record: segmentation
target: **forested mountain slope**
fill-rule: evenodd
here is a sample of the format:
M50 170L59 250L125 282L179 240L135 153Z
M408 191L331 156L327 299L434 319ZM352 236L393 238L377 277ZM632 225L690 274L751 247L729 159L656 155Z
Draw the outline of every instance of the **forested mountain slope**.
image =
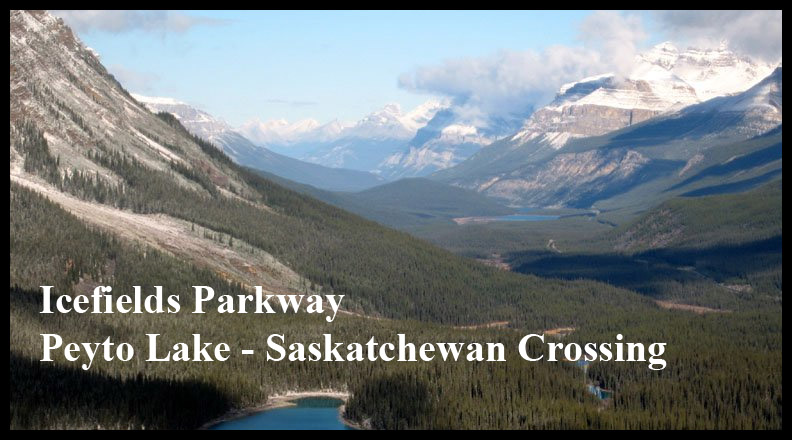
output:
M225 122L201 110L170 98L150 97L134 94L133 97L143 104L154 113L167 112L172 114L192 133L220 148L237 163L298 182L333 191L358 191L375 186L384 182L382 178L364 171L325 167L318 164L306 162L280 154L261 146L256 145Z
M774 428L781 427L781 309L766 302L715 317L662 309L644 295L598 281L547 279L502 271L454 255L415 238L288 189L238 165L216 147L189 133L171 114L152 114L125 91L61 21L45 12L11 11L10 138L10 416L12 428L195 428L229 410L259 405L278 392L335 388L351 392L347 416L377 428ZM245 294L256 284L276 292L315 292L343 294L345 314L332 324L309 314L281 315L194 313L158 314L42 314L41 285L52 285L62 294L87 293L105 283L126 294L136 285L148 291L159 285L168 293L180 294L189 308L191 285L209 285L230 295ZM316 342L327 332L342 342L390 341L403 332L414 342L502 342L508 346L506 362L265 362L266 336L283 332L289 341ZM616 333L628 334L631 341L668 342L668 368L658 373L648 369L645 363L603 363L590 378L617 391L607 409L581 384L580 371L567 363L524 362L514 348L523 332L575 326L569 341L613 341ZM127 362L98 360L87 373L59 353L52 364L40 362L42 332L58 333L68 342L125 341L142 351L151 330L161 333L163 347L186 341L196 332L208 340L256 350L256 356L234 356L226 362L146 362L144 355ZM497 330L460 328L458 326L508 320L508 326Z
M324 288L347 296L347 306L362 313L460 324L492 320L510 320L523 323L538 316L535 303L587 295L590 286L554 282L506 273L458 257L413 238L286 189L238 166L213 146L188 133L171 114L154 115L129 96L61 22L47 14L12 12L11 139L11 180L39 191L70 194L76 199L108 207L106 215L119 217L132 213L144 215L156 224L162 219L182 225L191 224L221 244L243 252L246 245L261 256L261 265L250 270L285 275L280 284L292 288ZM101 216L83 216L84 222L111 229L118 221L100 222ZM136 238L154 246L160 240L156 235L141 234ZM223 270L210 258L199 262L209 268ZM233 280L250 285L250 281L229 275ZM167 250L179 255L178 245ZM615 302L621 294L614 291ZM274 270L284 265L288 270Z
M755 189L738 193L703 196L685 196L672 198L647 211L633 221L603 233L578 241L573 251L570 243L562 242L558 245L563 252L540 249L524 250L510 253L507 259L516 271L548 277L599 280L640 292L657 299L731 310L736 308L779 307L782 299L782 183L779 179Z
M308 195L329 204L390 227L403 230L411 230L416 227L435 224L452 225L454 218L460 217L508 215L516 211L487 197L470 190L449 185L424 178L407 178L377 186L366 190L355 192L333 192L290 181L268 173L258 172L263 176L299 193Z

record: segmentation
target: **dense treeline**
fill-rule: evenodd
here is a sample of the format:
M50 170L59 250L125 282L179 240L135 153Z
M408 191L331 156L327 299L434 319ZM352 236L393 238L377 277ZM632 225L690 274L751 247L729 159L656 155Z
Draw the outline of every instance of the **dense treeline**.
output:
M201 190L212 178L194 164L189 173L178 164L179 173L196 182L195 188L174 183L174 177L167 172L150 169L132 157L98 143L88 158L119 176L121 183L107 183L95 176L88 181L96 189L90 190L84 187L85 178L56 178L52 183L75 195L102 194L92 200L141 213L165 213L244 241L271 254L316 285L347 296L347 306L361 313L454 324L466 324L500 320L510 320L514 325L544 328L595 319L612 307L640 310L649 306L633 294L604 284L552 281L500 271L454 255L400 232L389 229L308 197L283 188L247 169L236 169L245 184L254 191L247 200L225 197L214 191ZM217 152L216 148L204 142L200 148Z
M731 194L696 197L677 197L668 200L644 214L629 224L615 230L602 238L604 242L615 243L617 248L633 253L664 247L688 248L705 248L721 245L730 245L765 240L781 234L782 224L782 180L779 179L749 191Z
M215 286L230 294L244 293L241 286L230 284L208 271L190 266L159 252L119 242L111 236L92 230L39 195L14 185L12 196L11 248L12 252L11 278L14 283L10 291L13 365L12 372L12 427L40 427L41 420L47 420L47 426L186 427L196 420L207 421L233 406L246 406L261 403L270 393L292 389L355 389L369 379L384 374L392 368L425 371L450 391L449 399L456 395L453 389L467 387L467 363L396 365L366 362L353 364L315 363L262 363L265 337L272 332L284 333L291 341L316 341L323 332L331 332L338 341L363 342L373 335L379 340L392 340L397 332L407 333L413 341L467 341L479 338L497 342L502 336L494 332L479 334L416 323L341 317L333 324L325 323L321 318L301 315L295 316L218 315L196 316L188 313L172 315L40 315L41 295L37 285L42 279L51 280L64 292L88 292L101 281L127 293L132 285L162 285L166 292L183 294L185 307L190 304L190 286L200 283ZM128 362L98 362L92 367L93 375L80 375L77 365L65 362L59 355L53 368L24 360L40 358L41 332L56 332L69 341L99 341L110 335L118 342L129 342L141 350L144 345L145 332L161 332L164 345L189 339L192 333L198 332L207 340L227 342L233 346L257 349L258 357L238 356L221 365ZM555 393L552 383L565 381L571 400L586 401L573 375L561 373L551 366L525 369L525 383L545 398ZM218 398L225 407L214 405L189 406L163 416L154 410L179 402L192 385L195 398ZM91 393L78 396L79 405L54 404L41 406L42 396L51 393L78 393L78 384L91 384ZM153 383L174 390L174 402L158 400L150 405L145 398ZM50 238L57 239L48 254L53 260L35 264L40 258L40 248ZM114 404L90 397L113 395ZM485 369L496 368L503 376L508 368L502 364ZM539 405L527 397L524 405Z
M34 429L44 428L57 429L148 429L157 428L192 429L206 421L206 417L223 413L230 405L229 399L210 385L199 382L186 382L163 378L150 378L141 374L123 379L116 376L43 363L36 359L20 357L12 351L10 362L11 428Z
M228 280L208 258L194 264L90 226L92 218L79 219L29 189L12 185L10 201L10 427L15 428L194 428L230 409L260 404L273 394L291 390L341 389L351 393L346 416L362 425L378 428L774 428L782 427L780 249L772 246L780 235L780 210L763 226L761 206L718 230L710 224L730 211L708 205L691 220L705 220L688 231L688 237L732 237L725 241L707 241L674 256L707 279L673 278L660 271L650 287L696 299L699 285L714 287L698 297L702 303L716 300L715 286L739 291L722 303L734 311L705 315L658 308L648 296L578 274L561 281L502 271L483 266L292 191L235 164L221 150L186 131L176 118L164 113L155 118L126 98L133 99L86 50L76 57L68 31L43 46L46 52L12 53L11 174L28 184L32 173L58 190L95 203L164 220L195 226L194 235L249 247L251 253L272 255L326 293L346 294L344 306L355 311L399 320L342 315L331 324L311 315L204 314L42 314L41 284L54 285L57 293L90 293L98 284L112 284L115 293L129 293L136 284L148 293L158 284L189 310L191 286L204 284L231 295L247 293L247 287ZM503 342L507 362L267 362L265 341L270 333L283 333L288 342L315 342L326 332L342 342L393 341L397 333L406 333L410 342ZM569 362L527 362L517 356L517 342L524 333L562 326L575 328L564 342L612 341L618 332L631 341L667 343L665 371L651 372L645 363L598 362L584 371ZM128 361L96 359L88 373L57 352L53 363L41 362L42 333L57 333L67 342L128 342L138 354ZM228 342L235 352L227 362L146 362L147 333L160 333L160 351L200 334L204 342ZM728 266L729 253L718 256L719 246L754 245L761 254L745 267ZM502 329L468 329L448 326L506 320L510 323ZM514 234L548 252L560 252L548 238ZM670 223L650 222L647 230L673 234L680 229L673 214ZM587 390L590 383L611 389L613 398L601 402ZM12 12L12 49L18 47L13 32L31 27L14 21L20 15ZM641 230L637 230L638 247L625 246L630 257L643 250ZM612 250L614 241L596 238L575 248L598 243ZM582 264L617 273L594 258ZM58 139L57 156L50 149L46 139ZM565 253L577 238L576 234L560 245ZM242 348L256 350L254 357L237 354ZM755 290L745 293L741 284L743 279ZM709 250L702 265L699 250ZM81 58L91 69L80 68ZM677 260L665 262L670 270Z
M313 316L188 314L162 315L41 314L41 280L51 280L60 292L90 292L100 281L128 293L132 285L162 285L166 292L181 294L187 307L191 285L210 284L230 294L242 293L242 286L228 283L209 271L189 265L159 252L120 241L89 227L39 195L14 185L11 194L11 427L68 427L173 428L196 427L232 408L259 404L272 394L286 390L347 389L353 395L346 408L349 419L374 428L714 428L777 428L781 426L781 311L760 310L705 316L646 308L639 310L615 307L566 337L568 341L614 341L615 332L624 333L630 341L668 342L666 371L652 372L645 363L597 362L590 367L589 379L615 391L611 404L603 404L586 391L581 370L567 363L527 362L519 358L516 347L523 332L512 330L462 330L411 321L376 320L343 316L331 324ZM264 362L266 336L280 332L290 341L316 342L327 331L339 342L364 342L373 335L379 341L393 341L396 333L405 333L411 342L502 342L506 348L506 363L449 362L388 363ZM59 333L65 341L98 342L109 336L116 342L129 342L141 353L146 349L145 332L162 333L162 348L178 341L189 341L191 333L199 333L207 340L256 350L256 356L234 356L225 363L144 363L145 352L129 362L95 362L88 374L58 355L52 365L39 362L43 332ZM540 313L559 313L552 306ZM532 355L538 355L541 346L533 346ZM41 248L49 249L42 260Z
M152 250L120 243L112 236L87 229L83 223L25 189L14 188L11 208L12 350L20 368L11 377L20 384L13 396L12 427L32 426L31 414L45 412L51 426L188 427L217 416L229 407L259 404L271 393L288 389L347 388L355 395L347 406L349 418L378 428L455 427L522 428L623 427L779 427L781 423L780 352L780 312L766 305L755 311L710 318L659 311L637 295L599 283L550 281L494 270L445 253L414 239L284 189L244 169L238 170L255 194L247 194L253 203L218 196L210 176L196 168L173 163L170 170L196 184L194 188L175 184L169 172L151 170L125 154L98 146L87 157L120 176L120 183L110 183L91 173L60 174L43 136L31 125L19 127L26 168L78 197L144 213L166 213L241 239L275 255L325 289L348 295L347 305L364 312L457 324L509 319L514 327L536 330L571 324L581 330L573 336L598 341L630 328L648 341L661 340L669 342L669 370L651 373L644 364L603 363L590 369L597 381L617 392L606 412L586 391L576 369L547 363L527 363L516 356L517 333L465 332L422 324L345 319L331 328L335 337L355 342L363 335L387 339L400 330L416 340L505 339L510 360L500 364L448 363L335 365L303 363L264 364L240 358L220 366L163 366L144 362L96 364L96 392L123 396L123 411L91 398L79 409L61 405L39 407L40 394L26 394L28 386L54 393L77 378L68 368L21 371L27 359L37 359L42 326L78 341L101 340L109 334L145 347L143 336L150 328L167 335L169 341L188 340L191 332L263 350L261 336L277 330L296 340L313 340L327 328L306 318L269 320L165 317L58 317L47 323L36 313L39 284L45 279L60 292L88 291L99 281L117 286L164 285L166 290L187 292L196 282L241 292L241 286L227 284L205 269L192 267ZM188 391L215 397L224 404L186 408L167 418L139 397L149 384L165 378L177 401ZM62 377L49 384L41 383L41 375ZM418 401L422 393L434 399ZM157 408L174 404L163 400ZM678 285L692 287L688 279Z
M24 169L28 172L40 175L50 182L60 182L59 161L51 155L45 138L42 132L38 130L35 124L30 121L26 121L11 126L12 134L17 134L11 138L16 139L15 145L17 150L25 156Z
M744 193L693 198L677 198L668 200L631 223L591 238L575 252L555 252L545 249L531 249L508 253L506 257L515 271L553 278L599 280L661 299L680 300L690 304L727 309L760 307L765 304L777 304L781 301L782 285L782 200L781 181L779 180Z

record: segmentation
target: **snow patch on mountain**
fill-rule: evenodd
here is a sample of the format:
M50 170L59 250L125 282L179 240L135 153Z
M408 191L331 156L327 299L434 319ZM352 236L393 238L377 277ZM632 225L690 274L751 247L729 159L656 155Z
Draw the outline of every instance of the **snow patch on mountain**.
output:
M772 73L774 66L768 63L755 62L728 50L724 42L718 49L705 49L689 48L685 50L680 50L670 43L665 43L655 47L651 50L642 55L643 60L652 64L662 64L667 65L668 69L696 90L699 103L718 96L722 96L744 91Z
M322 125L317 121L313 119L307 119L301 120L291 123L284 119L276 119L264 121L253 119L239 127L239 131L253 141L260 145L266 145L274 143L284 143L286 144L300 140L304 138L320 139L325 132L321 130ZM329 131L331 134L335 131L331 128ZM335 120L333 124L331 127L336 127ZM319 136L308 136L309 133Z
M247 122L239 128L240 132L255 142L261 145L279 147L306 142L330 143L345 138L357 138L371 140L379 140L396 139L407 140L414 136L416 131L425 125L439 109L447 107L448 103L438 100L430 100L405 113L398 103L390 103L365 116L355 123L342 122L337 120L322 124L312 118L291 123L283 119L263 121L255 119ZM344 160L333 160L341 164ZM314 157L322 154L313 154Z
M553 102L534 113L526 122L521 130L511 137L511 141L524 142L539 138L550 148L559 149L571 138L599 135L640 122L663 113L675 111L720 96L724 96L747 90L771 73L775 67L767 63L757 62L731 52L724 46L714 49L698 49L692 48L681 50L669 42L664 42L637 56L632 70L623 78L611 73L594 76L562 85ZM555 133L568 133L565 137Z
M383 166L399 166L404 168L421 169L432 167L436 169L440 169L448 167L454 164L454 156L452 151L444 151L436 152L427 147L421 148L410 147L408 153L397 153L392 155L383 162Z
M434 116L438 111L449 107L450 103L447 99L444 100L431 99L418 106L409 112L400 117L400 121L406 128L410 129L413 133L426 125Z
M165 112L173 114L185 128L192 133L218 146L230 146L228 138L238 135L228 123L221 119L215 117L186 103L170 97L154 97L146 96L134 93L130 93L130 95L152 112ZM233 157L235 152L232 150L227 152Z
M134 93L130 93L131 96L140 102L148 106L167 105L187 105L185 102L179 101L173 98L165 97L151 97L138 94Z
M761 82L744 93L726 99L721 111L735 111L739 112L754 111L761 111L768 112L780 115L782 111L782 99L781 68L779 67L776 72L767 79Z

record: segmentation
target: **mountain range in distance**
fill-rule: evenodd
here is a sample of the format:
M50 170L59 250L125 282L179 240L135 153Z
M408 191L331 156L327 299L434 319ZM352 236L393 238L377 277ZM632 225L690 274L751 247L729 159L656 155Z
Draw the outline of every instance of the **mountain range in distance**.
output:
M130 95L151 111L171 113L194 135L214 144L239 164L309 187L292 186L330 203L393 226L452 219L452 213L467 216L493 215L522 207L593 209L599 211L642 210L675 194L709 192L702 184L725 191L759 184L780 175L781 101L781 68L739 56L722 47L714 49L682 49L665 42L637 56L633 70L627 75L603 74L560 86L554 101L534 112L503 122L492 116L489 124L471 125L462 119L451 100L431 100L407 112L392 103L352 124L335 121L322 125L315 120L251 122L237 129L217 117L175 99ZM365 194L355 194L391 182L383 191L403 195L415 190L416 204L403 197L372 200ZM427 210L429 204L416 181L441 194L437 208ZM418 176L432 180L409 180L399 184L399 179ZM458 201L457 209L448 209L448 200ZM761 137L774 128L778 134ZM489 199L485 204L474 192Z
M431 178L474 190L513 204L527 206L588 207L619 197L623 204L631 204L623 195L629 194L646 203L658 200L637 189L651 189L650 193L667 196L665 190L719 160L729 161L738 156L754 153L757 144L748 140L774 131L779 145L782 119L781 88L781 66L745 92L716 98L672 112L667 112L620 129L593 136L570 139L561 147L556 148L543 137L525 137L521 133L493 144L456 167L436 173ZM758 173L771 171L768 167L781 167L780 154L773 163L754 164ZM746 168L722 175L723 180L748 176L753 170ZM723 157L724 148L730 151L730 155Z
M714 49L682 49L665 42L636 57L634 68L628 75L603 74L561 86L551 104L507 123L473 126L460 119L452 102L431 100L407 113L392 103L352 124L306 120L291 124L283 120L250 122L235 130L221 120L173 99L135 96L151 110L172 112L193 133L218 145L238 163L321 190L356 192L405 177L422 177L474 191L511 207L615 208L641 205L645 207L668 196L667 191L704 166L716 166L720 145L730 145L726 149L740 155L752 154L750 139L781 125L781 68L739 56L722 47ZM756 179L751 173L772 176L774 171L761 164L755 170L741 169L720 176L723 185L738 180L737 174ZM326 200L337 200L318 190Z
M291 124L284 120L251 121L236 129L214 116L175 99L166 97L149 97L132 93L135 97L153 111L165 111L175 114L191 132L222 147L233 158L241 163L303 183L311 184L324 189L361 188L366 185L330 185L298 178L296 173L281 172L269 164L273 153L330 168L367 172L377 177L381 183L405 177L421 177L459 163L496 139L517 129L524 118L516 118L506 122L501 119L486 128L462 123L448 100L430 100L408 112L403 112L399 104L388 104L353 124L343 123L336 120L323 125L312 119L299 121ZM259 152L265 157L259 160L255 155Z
M494 200L470 190L422 178L407 178L389 182L375 174L362 171L328 167L292 158L256 145L220 119L180 101L170 98L162 98L131 94L134 98L155 113L164 112L172 114L179 122L193 134L212 143L222 150L237 163L256 170L261 174L290 188L389 226L403 228L438 221L449 223L455 217L506 215L514 211Z
M781 66L744 80L742 63L727 75L741 85L728 93L706 85L707 75L687 76L683 68L670 79L685 105L653 99L666 81L598 77L563 86L551 107L474 130L488 139L487 146L465 145L464 155L417 177L368 169L352 170L384 181L366 189L349 171L259 154L273 145L259 145L217 118L170 99L132 96L60 18L45 11L10 11L10 209L11 428L194 428L295 390L348 390L345 417L360 426L381 429L723 428L774 429L782 426ZM657 374L628 362L591 364L583 377L573 364L520 362L515 350L506 350L507 362L361 363L276 363L245 355L226 363L158 363L99 361L89 373L59 356L51 363L40 363L41 331L62 335L65 341L100 341L112 335L137 347L152 330L163 326L162 314L58 316L39 313L42 284L67 294L86 293L105 284L120 292L132 286L161 286L169 293L207 284L241 297L256 286L278 293L344 295L344 310L331 330L338 340L384 340L396 333L409 333L416 342L497 340L514 347L527 332L596 342L622 334L667 342L671 368ZM173 343L190 334L220 337L263 354L264 334L285 334L302 342L317 340L329 330L322 318L305 314L263 320L247 314L230 315L212 310L203 315L172 314L161 337ZM377 154L398 170L412 151L440 151L449 127L465 125L450 102L415 119L392 105L356 127L387 125L376 142L394 141ZM512 213L514 206L586 207L556 221L455 224L448 219L479 213L496 216ZM324 141L354 151L348 126ZM666 46L657 62L672 69L680 58ZM608 398L590 393L591 387L611 390ZM353 191L339 191L336 171ZM731 64L711 61L704 72ZM599 95L600 106L585 100Z
M259 170L276 174L281 177L320 188L336 191L357 191L384 183L381 177L365 171L328 167L292 158L256 145L222 120L189 105L171 98L149 97L136 94L131 95L153 112L165 112L173 114L190 132L218 146L236 162Z
M680 49L666 41L635 57L633 69L625 75L606 73L561 86L553 102L535 111L504 118L493 115L473 122L460 115L459 106L451 101L430 100L410 112L402 112L398 105L390 104L353 124L343 124L336 121L323 125L314 120L304 120L291 124L282 120L262 122L252 120L239 130L254 142L288 155L330 166L352 168L375 172L391 180L407 176L426 176L435 171L452 167L498 139L517 136L524 140L539 138L550 147L559 148L569 139L599 135L637 123L650 118L716 97L745 91L771 73L776 66L737 55L723 46L713 49ZM397 150L390 144L365 143L386 140L403 141Z

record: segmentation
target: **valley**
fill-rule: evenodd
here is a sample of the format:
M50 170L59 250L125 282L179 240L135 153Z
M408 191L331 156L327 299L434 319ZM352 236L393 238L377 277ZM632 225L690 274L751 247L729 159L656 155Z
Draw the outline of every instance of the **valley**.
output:
M639 55L639 66L622 80L609 73L561 86L550 104L499 120L486 114L472 123L454 100L431 100L408 111L390 104L353 123L252 123L236 128L181 101L130 94L63 20L46 11L11 11L10 232L10 428L15 429L195 429L289 396L329 390L344 399L342 419L358 427L377 429L774 429L782 428L782 181L781 66L743 58L723 48L697 51L661 44ZM526 334L545 335L558 349L615 340L664 345L662 369L647 368L648 362L591 362L583 372L569 362L526 362L545 353L544 344L520 344ZM157 291L181 296L181 313L39 313L48 304L86 303L98 286L113 286L109 301ZM408 341L421 361L389 362ZM42 335L60 335L48 339L50 362L41 362ZM339 428L334 401L329 423ZM333 348L350 344L349 354Z
M416 234L459 254L484 260L493 258L511 270L545 277L571 279L595 279L637 291L656 299L660 306L701 311L724 308L753 307L760 302L771 304L781 300L781 180L745 192L726 195L673 198L617 227L605 226L590 219L574 218L544 222L501 225L495 223L457 227L436 226L415 230Z

